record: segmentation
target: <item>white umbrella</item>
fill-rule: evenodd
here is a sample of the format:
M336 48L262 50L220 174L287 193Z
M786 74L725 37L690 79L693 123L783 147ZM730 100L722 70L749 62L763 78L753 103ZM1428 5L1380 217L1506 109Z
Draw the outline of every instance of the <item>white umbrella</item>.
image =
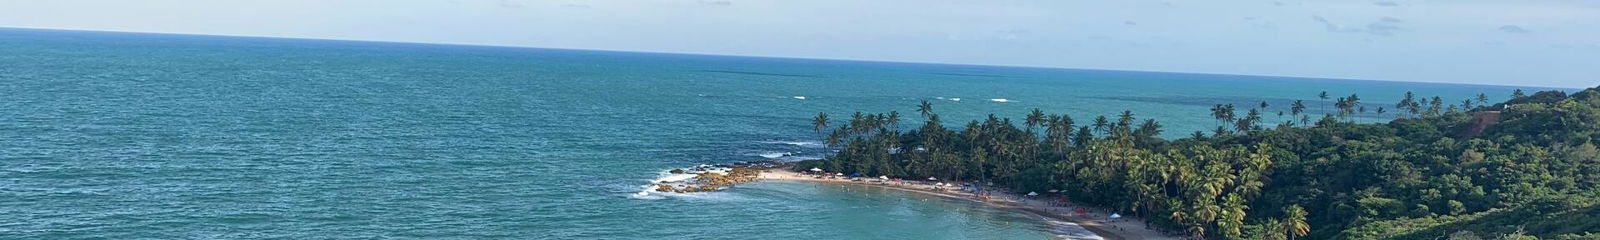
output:
M1036 196L1039 194L1035 192L1030 192L1026 195L1031 196Z
M834 174L837 176L841 176L845 174L839 173Z
M879 178L884 180L888 180L890 178L886 176L880 176Z
M936 181L939 180L935 177L929 177L928 180L931 181Z
M817 172L819 172L823 170L819 168L813 168L811 169L810 170L810 171Z
M1121 218L1122 216L1120 214L1114 213L1110 215L1109 218L1114 219Z
M1049 192L1054 193L1059 192L1059 190L1051 189L1053 190L1049 190Z

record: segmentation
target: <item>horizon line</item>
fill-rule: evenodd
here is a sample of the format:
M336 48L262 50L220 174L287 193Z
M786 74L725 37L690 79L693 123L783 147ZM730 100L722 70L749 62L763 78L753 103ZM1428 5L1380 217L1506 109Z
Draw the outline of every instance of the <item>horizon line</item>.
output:
M725 57L736 57L805 60L840 61L874 63L913 64L983 67L1016 68L1055 70L1120 71L1121 72L1183 74L1260 77L1272 77L1344 81L1358 81L1381 82L1438 84L1502 87L1548 88L1562 90L1583 90L1594 86L1525 86L1481 83L1466 83L1381 79L1364 79L1310 76L1274 75L1239 73L1213 72L1189 72L1131 69L1099 68L1077 68L1061 66L1018 65L932 62L893 60L808 57L753 55L742 55L718 53L625 50L589 48L566 48L513 45L449 42L414 42L385 40L295 37L255 35L232 35L166 32L149 32L91 29L42 28L26 27L0 26L0 29L111 33L170 35L210 37L254 38L263 39L302 40L325 41L338 41L372 43L407 44L450 46L528 49L609 52L622 53L667 54Z

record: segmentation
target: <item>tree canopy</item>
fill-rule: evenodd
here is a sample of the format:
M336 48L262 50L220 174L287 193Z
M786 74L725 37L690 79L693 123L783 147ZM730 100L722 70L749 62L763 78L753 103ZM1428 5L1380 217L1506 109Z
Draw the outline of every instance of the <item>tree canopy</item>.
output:
M822 160L802 162L798 168L818 167L835 172L986 182L1023 192L1057 190L1076 202L1106 207L1141 217L1151 225L1211 239L1400 239L1532 238L1597 239L1600 233L1600 155L1594 139L1600 135L1600 90L1588 89L1571 95L1553 90L1526 95L1519 90L1504 102L1490 105L1486 94L1446 107L1440 97L1422 98L1409 93L1394 108L1393 122L1357 124L1353 119L1370 116L1357 94L1337 98L1333 112L1313 122L1303 101L1291 102L1291 120L1279 123L1262 122L1265 102L1241 115L1233 104L1215 105L1211 115L1219 124L1214 131L1177 139L1162 139L1160 121L1140 118L1134 112L1094 117L1092 123L1080 127L1071 116L1036 109L1025 116L1022 127L995 115L965 123L959 129L946 128L928 101L915 106L923 121L920 127L898 131L898 114L854 114L847 124L830 124L822 113L812 123L838 152ZM1330 95L1323 91L1315 97L1326 100Z

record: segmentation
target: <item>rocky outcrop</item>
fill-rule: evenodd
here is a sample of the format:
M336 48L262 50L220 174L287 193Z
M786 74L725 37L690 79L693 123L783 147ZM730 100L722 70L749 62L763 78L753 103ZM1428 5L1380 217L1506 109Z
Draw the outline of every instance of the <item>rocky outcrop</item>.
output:
M756 181L760 174L760 170L748 168L737 167L724 170L712 170L698 169L694 172L699 172L696 176L686 181L680 182L675 185L673 183L663 182L657 184L655 190L659 192L689 193L700 192L708 192L726 188L739 184ZM671 171L675 173L682 172L690 172L687 170L675 169Z

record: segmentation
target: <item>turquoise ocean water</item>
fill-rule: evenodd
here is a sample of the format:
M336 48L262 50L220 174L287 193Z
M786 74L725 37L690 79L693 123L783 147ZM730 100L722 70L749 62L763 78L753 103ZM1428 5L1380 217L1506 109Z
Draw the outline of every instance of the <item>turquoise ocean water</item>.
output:
M852 239L1038 239L1061 233L1027 216L964 203L899 193L797 183L758 183L710 194L630 197L663 170L696 164L754 160L789 153L785 161L821 156L808 119L819 111L845 120L851 111L899 111L914 123L916 102L928 99L951 126L994 112L1018 119L1032 108L1069 114L1081 122L1127 110L1162 122L1170 138L1215 126L1206 109L1217 102L1251 106L1264 100L1283 110L1294 99L1314 100L1320 90L1338 97L1358 92L1372 106L1391 106L1406 89L1455 103L1481 92L1503 101L1512 87L1266 77L785 59L336 41L0 29L0 238L363 238L718 239L846 237ZM1332 109L1324 102L1310 110Z

